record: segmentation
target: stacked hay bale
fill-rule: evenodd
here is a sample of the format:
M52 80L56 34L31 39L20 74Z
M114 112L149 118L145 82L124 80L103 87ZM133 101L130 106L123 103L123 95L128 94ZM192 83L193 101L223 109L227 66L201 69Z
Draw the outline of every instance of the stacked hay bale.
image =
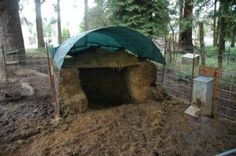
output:
M156 65L152 63L147 61L143 61L137 66L135 66L127 68L126 77L127 77L127 81L128 93L132 98L135 103L140 103L145 102L149 99L152 99L153 97L153 88L155 88L156 75L157 71Z
M60 94L60 110L63 115L73 114L83 112L87 109L89 103L102 103L106 104L119 105L119 103L142 103L152 99L160 100L162 91L161 88L156 88L156 78L157 68L155 64L145 60L141 60L135 56L124 51L115 52L113 53L98 49L97 50L73 57L66 58L60 73L60 88L59 86Z
M67 69L62 69L60 73L60 85L59 89L60 93L59 100L60 101L59 106L60 112L62 116L66 116L72 114L83 112L87 109L87 100L86 96L83 91L80 84L79 75L79 70L75 68L65 68Z

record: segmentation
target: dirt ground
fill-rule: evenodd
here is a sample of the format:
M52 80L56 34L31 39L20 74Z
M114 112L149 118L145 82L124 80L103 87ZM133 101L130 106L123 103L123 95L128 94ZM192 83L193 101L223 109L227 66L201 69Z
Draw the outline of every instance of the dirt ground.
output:
M147 103L139 104L126 104L118 106L89 110L85 113L67 117L66 119L61 119L59 123L52 120L53 108L50 101L51 97L47 95L37 94L35 96L26 98L19 99L16 101L0 101L0 155L26 156L29 155L43 156L52 155L86 155L84 156L93 155L112 155L128 155L152 156L161 155L161 156L184 155L188 156L195 155L213 155L231 148L236 147L236 130L235 126L216 121L202 116L198 119L194 119L188 116L183 113L187 106L174 98L160 102L151 101Z
M68 117L57 122L53 118L53 107L51 103L50 89L48 89L50 85L48 79L38 81L38 77L43 77L36 75L29 79L37 80L37 84L28 80L28 75L33 75L33 73L28 73L24 79L37 89L34 96L30 97L18 97L13 100L6 101L2 95L6 93L0 85L0 156L45 156L49 155L56 156L71 156L75 155L86 156L114 156L118 155L125 156L159 156L182 156L203 156L214 155L220 152L236 147L236 126L201 116L198 120L184 114L184 110L189 106L173 98L170 100L165 100L161 102L152 101L140 104L125 104L117 106L105 107L94 107L84 113ZM37 66L40 72L47 73L42 66ZM37 64L48 64L41 61L33 63ZM24 70L20 75L25 74ZM16 87L13 88L15 92Z

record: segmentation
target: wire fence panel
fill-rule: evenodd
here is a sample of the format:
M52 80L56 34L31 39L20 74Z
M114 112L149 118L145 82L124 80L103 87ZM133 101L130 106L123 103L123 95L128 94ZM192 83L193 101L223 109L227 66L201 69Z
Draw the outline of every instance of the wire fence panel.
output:
M13 96L20 95L22 91L22 86L26 83L31 86L34 90L34 96L52 96L51 82L50 80L48 59L46 53L35 56L33 54L29 55L21 55L17 54L11 55L14 51L12 52L5 52L5 54L1 52L0 59L0 100L8 96ZM157 82L162 83L167 92L172 95L182 99L185 101L190 103L192 99L192 94L193 78L197 77L197 76L203 74L200 72L201 68L200 65L191 63L186 63L181 59L182 54L175 54L175 55L170 62L167 58L167 65L164 67L158 67L157 74ZM214 94L216 100L214 100L214 105L217 105L217 116L219 120L227 120L236 124L236 61L235 56L227 54L222 56L223 58L223 68L220 72L220 76L219 85L217 88L219 94ZM212 66L216 67L218 55L206 55L206 66ZM60 77L58 72L54 71L55 77ZM59 83L59 79L54 78L55 84ZM60 89L56 86L56 93L58 93Z
M221 75L221 82L219 98L218 111L218 115L219 119L225 119L230 121L236 123L236 72L230 71L232 72L224 71L223 71Z
M45 56L40 57L36 57L28 56L26 53L25 55L19 54L10 55L9 52L5 51L5 59L2 54L1 56L0 71L0 93L1 99L9 99L9 98L14 100L14 96L51 96L51 89L48 64L46 53Z
M210 76L215 78L214 85L214 99L213 105L216 106L216 110L212 110L217 114L213 114L220 120L226 120L236 124L236 58L235 54L231 54L225 53L227 54L222 55L223 60L222 69L220 70L217 69L218 63L217 65L218 56L214 54L210 54L206 55L206 65L201 67L201 60L198 64L194 64L190 62L186 64L182 59L182 54L174 54L171 59L167 57L166 61L167 65L163 68L159 68L157 74L157 81L162 83L164 87L168 93L190 103L192 100L192 93L193 79L199 75Z

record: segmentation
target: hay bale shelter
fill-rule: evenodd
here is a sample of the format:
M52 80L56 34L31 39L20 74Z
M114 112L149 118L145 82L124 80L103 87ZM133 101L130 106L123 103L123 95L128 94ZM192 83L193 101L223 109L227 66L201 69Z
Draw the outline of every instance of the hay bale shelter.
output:
M157 95L155 82L156 78L156 64L148 60L151 60L162 64L166 63L160 52L153 42L138 32L128 28L120 27L108 27L85 32L77 36L71 38L66 41L59 47L52 50L52 54L55 66L60 71L59 78L59 94L60 99L59 106L60 112L63 116L76 113L83 112L88 108L92 108L107 105L119 105L125 103L141 103L153 98Z

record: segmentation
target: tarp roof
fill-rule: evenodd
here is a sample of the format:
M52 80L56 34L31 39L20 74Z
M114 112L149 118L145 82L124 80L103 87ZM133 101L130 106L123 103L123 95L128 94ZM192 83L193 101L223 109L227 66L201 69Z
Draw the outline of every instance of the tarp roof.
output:
M149 38L138 32L132 29L125 27L107 27L105 28L101 28L80 33L76 36L70 38L65 41L57 48L52 51L53 55L53 59L57 67L61 69L64 59L67 54L72 56L78 54L85 53L87 48L94 47L98 47L103 48L109 51L114 52L119 49L123 48L140 57L152 60L165 65L165 61L160 51L153 42Z

